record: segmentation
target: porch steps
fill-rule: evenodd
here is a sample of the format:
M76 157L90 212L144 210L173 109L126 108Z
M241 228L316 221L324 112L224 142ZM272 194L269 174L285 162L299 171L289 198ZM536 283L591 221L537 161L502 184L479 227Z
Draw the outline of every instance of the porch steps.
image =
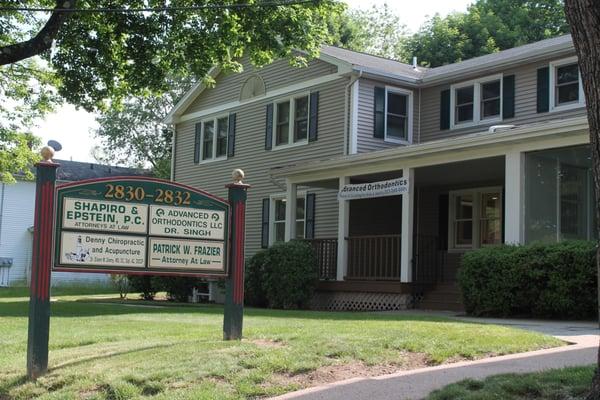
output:
M455 282L448 282L446 283L440 283L431 289L426 291L422 299L416 304L416 308L426 310L438 310L462 312L464 311L460 289Z

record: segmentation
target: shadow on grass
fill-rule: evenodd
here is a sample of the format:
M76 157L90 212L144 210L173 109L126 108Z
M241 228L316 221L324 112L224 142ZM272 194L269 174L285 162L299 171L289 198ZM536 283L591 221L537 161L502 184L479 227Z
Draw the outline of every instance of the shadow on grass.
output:
M137 301L112 301L87 299L75 301L59 301L51 303L51 313L52 317L71 318L117 315L140 314L200 315L213 315L218 316L223 314L223 307L219 305L201 304L187 305L168 303ZM294 310L277 310L246 307L244 313L245 317L278 318L287 318L317 320L359 321L366 320L384 321L457 322L450 319L425 315L405 314L391 314L360 312L337 312ZM28 317L28 301L0 302L0 317ZM475 324L477 322L463 322Z

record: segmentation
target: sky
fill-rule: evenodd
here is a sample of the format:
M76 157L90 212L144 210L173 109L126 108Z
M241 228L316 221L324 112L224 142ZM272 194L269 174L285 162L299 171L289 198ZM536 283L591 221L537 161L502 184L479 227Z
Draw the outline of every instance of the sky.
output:
M81 110L76 110L72 105L66 105L46 117L32 132L40 137L45 145L51 139L59 141L64 148L55 155L56 159L62 159L91 162L95 161L91 153L93 147L100 144L98 140L93 137L92 130L96 125L94 115ZM373 6L381 6L385 3L399 15L401 20L411 32L415 32L426 19L436 13L446 15L453 11L465 11L467 7L473 0L421 0L417 1L399 0L344 0L352 8L364 9Z

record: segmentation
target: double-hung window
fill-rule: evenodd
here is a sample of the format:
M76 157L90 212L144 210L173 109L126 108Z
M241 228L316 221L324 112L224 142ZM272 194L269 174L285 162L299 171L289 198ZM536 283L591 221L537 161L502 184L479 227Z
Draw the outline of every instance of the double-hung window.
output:
M309 113L309 108L310 98L309 94L303 94L275 103L274 132L274 147L282 147L288 145L299 144L308 142Z
M407 143L412 141L412 92L407 90L387 87L386 90L385 117L385 140L393 142Z
M286 206L286 201L285 197L277 196L271 198L271 216L273 214L271 230L272 234L270 236L272 239L273 243L278 242L283 242L285 239L285 228ZM300 195L296 201L296 238L301 239L305 237L305 223L306 219L305 214L305 195Z
M566 59L550 63L550 111L580 107L584 105L584 97L579 68L576 57Z
M449 248L457 250L478 248L484 246L501 244L502 240L502 192L500 188L481 188L450 192L449 229Z
M452 108L451 129L498 121L502 120L502 76L499 75L462 83L451 86L451 110Z
M228 116L224 116L203 121L202 124L201 142L202 146L201 153L201 161L206 161L226 158L227 154L228 126Z

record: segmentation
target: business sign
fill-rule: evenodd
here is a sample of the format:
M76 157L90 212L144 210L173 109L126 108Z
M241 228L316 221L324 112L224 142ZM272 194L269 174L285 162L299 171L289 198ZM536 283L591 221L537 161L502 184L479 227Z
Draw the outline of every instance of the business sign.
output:
M357 184L348 184L343 186L338 193L338 200L348 200L370 198L389 196L400 195L409 192L409 183L408 178L398 178L390 180L369 183Z
M64 271L209 276L222 276L227 274L227 242L229 226L229 205L226 201L194 188L168 181L138 177L120 177L122 178L89 180L59 186L56 191L56 205L53 271Z

